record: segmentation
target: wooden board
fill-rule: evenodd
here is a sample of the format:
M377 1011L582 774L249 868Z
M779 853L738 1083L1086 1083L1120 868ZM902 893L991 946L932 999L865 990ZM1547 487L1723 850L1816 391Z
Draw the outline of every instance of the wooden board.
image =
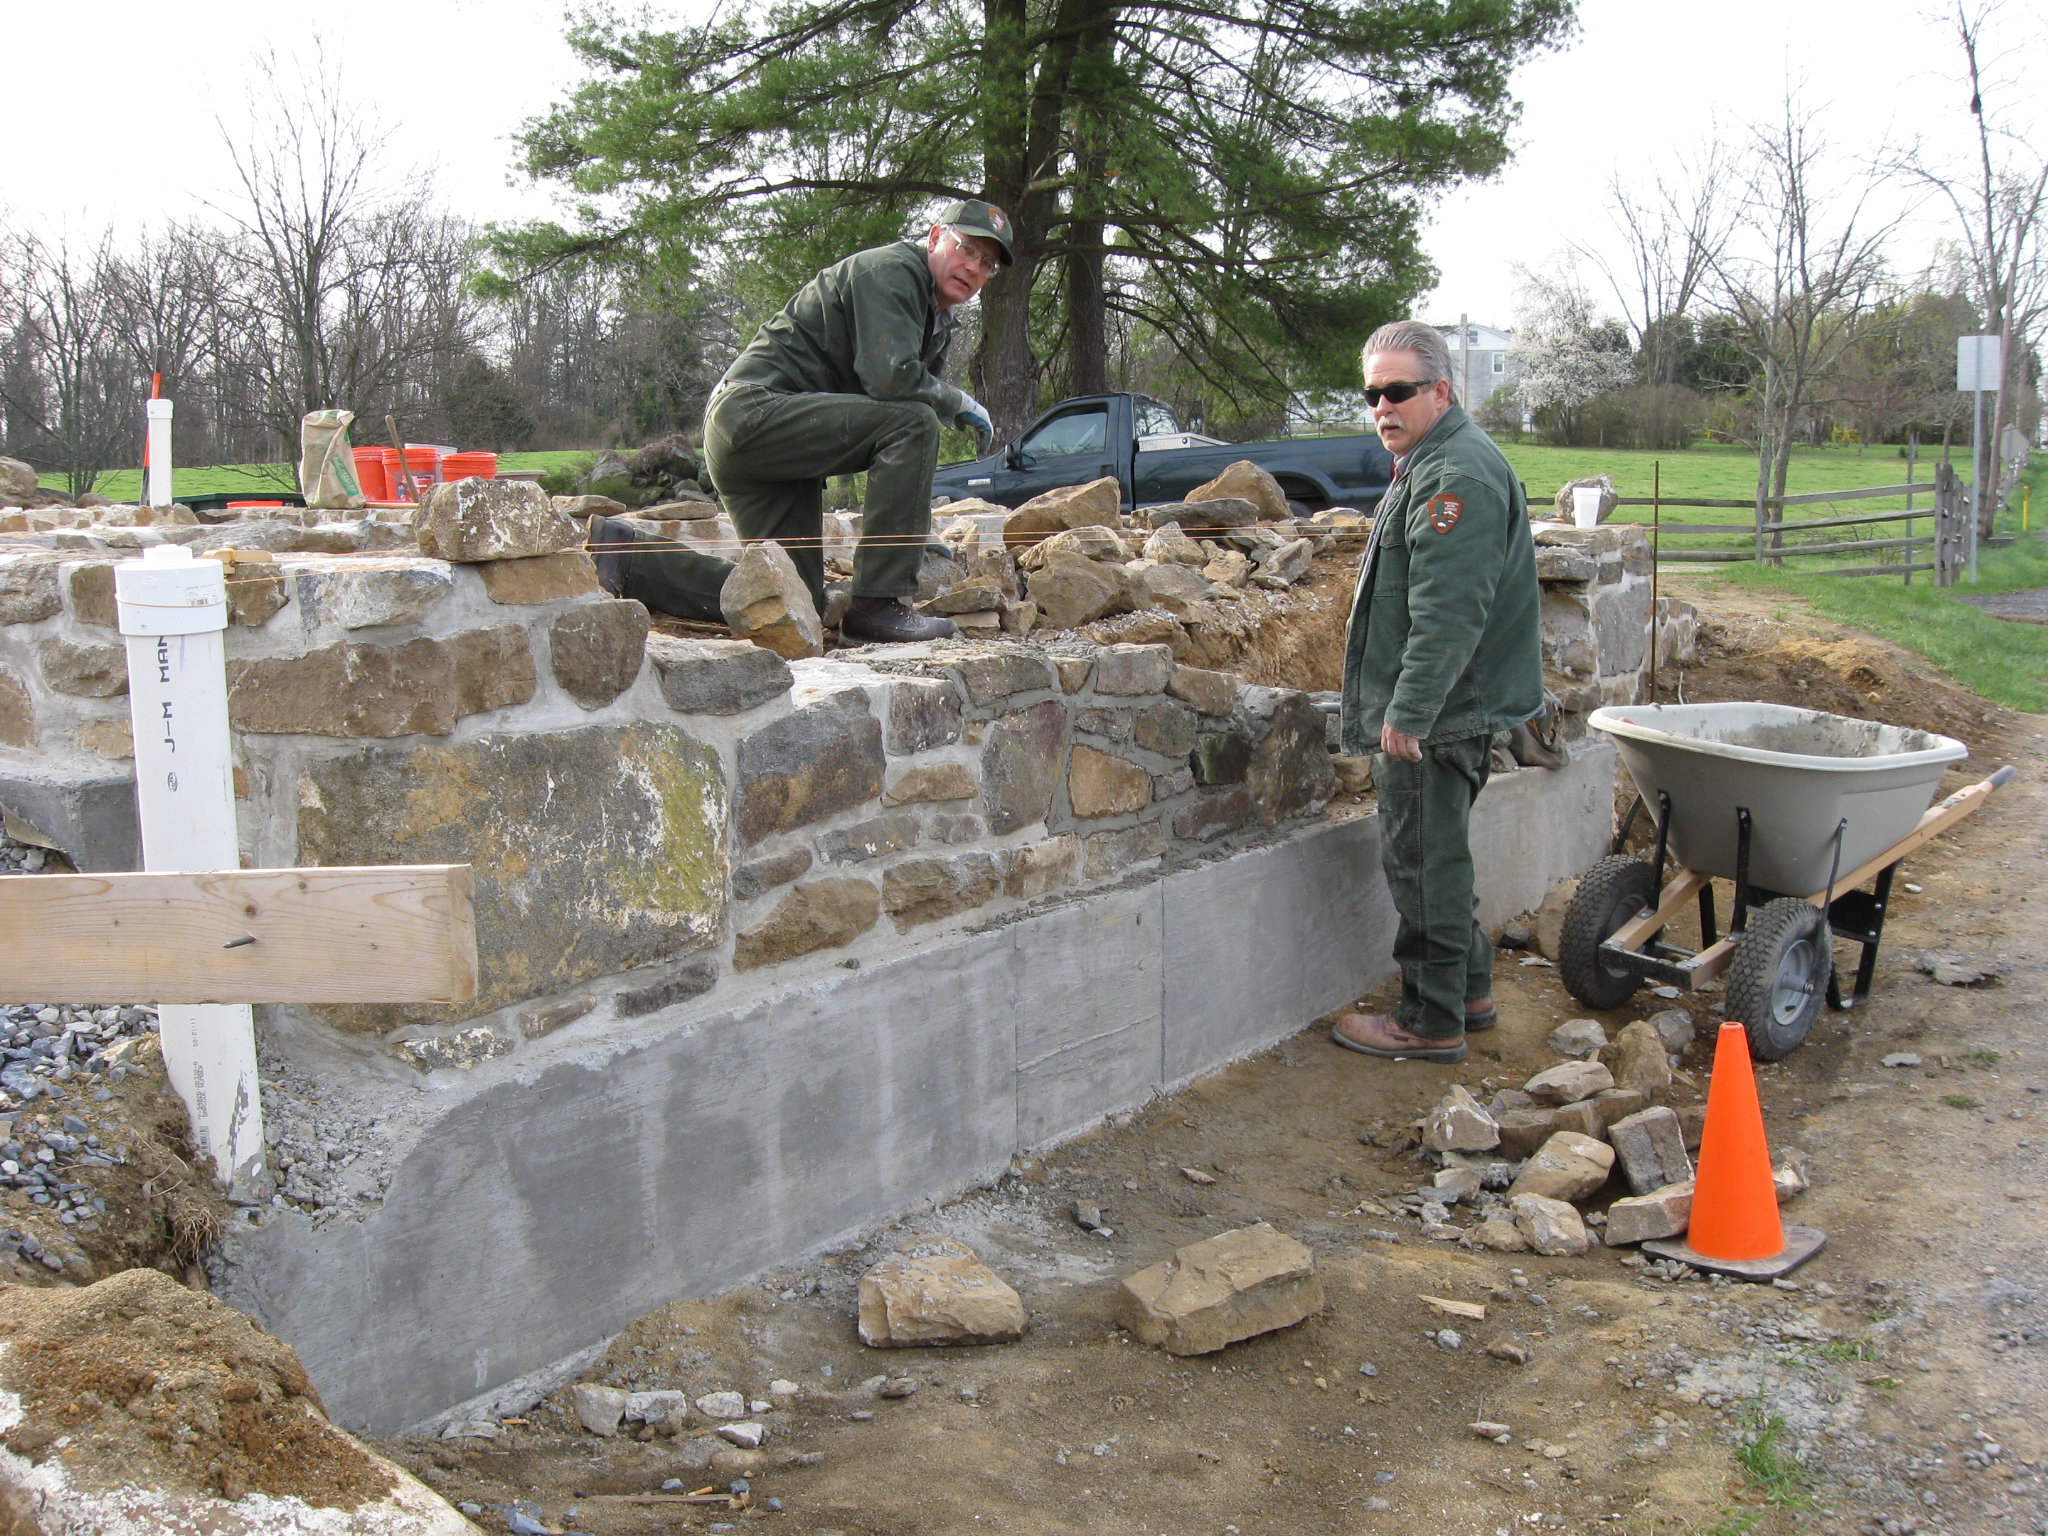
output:
M0 997L85 1004L457 1002L476 996L476 969L471 870L467 865L14 876L0 879Z

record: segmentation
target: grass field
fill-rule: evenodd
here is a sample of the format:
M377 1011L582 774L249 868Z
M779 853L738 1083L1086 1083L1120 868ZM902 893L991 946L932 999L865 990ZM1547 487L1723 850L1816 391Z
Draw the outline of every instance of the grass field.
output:
M295 466L279 464L176 467L173 474L174 495L181 497L247 491L253 496L293 489ZM547 471L565 462L587 456L588 450L564 450L500 455L500 472ZM92 489L117 501L133 501L141 495L141 470L112 471L99 476ZM41 483L47 487L69 493L64 476L42 476Z

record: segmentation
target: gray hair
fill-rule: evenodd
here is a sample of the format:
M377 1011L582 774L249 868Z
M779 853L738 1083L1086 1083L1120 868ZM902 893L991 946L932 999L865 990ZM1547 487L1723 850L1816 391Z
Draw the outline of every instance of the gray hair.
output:
M1382 325L1367 340L1361 352L1361 370L1374 353L1407 352L1415 354L1421 363L1423 376L1412 382L1425 383L1453 379L1453 363L1447 340L1437 327L1416 320L1401 320Z

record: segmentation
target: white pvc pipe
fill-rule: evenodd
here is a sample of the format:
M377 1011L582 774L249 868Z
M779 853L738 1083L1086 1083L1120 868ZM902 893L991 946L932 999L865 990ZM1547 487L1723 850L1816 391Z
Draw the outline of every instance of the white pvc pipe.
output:
M169 507L174 501L172 486L173 478L172 438L173 401L166 399L152 399L145 402L148 452L148 466L146 504L155 507Z
M225 566L179 546L148 547L140 559L115 566L119 628L125 638L144 867L152 871L207 871L239 868L224 663ZM262 1184L264 1143L251 1008L241 1005L164 1005L159 1008L160 1039L168 1076L190 1112L195 1148L231 1191L251 1194Z

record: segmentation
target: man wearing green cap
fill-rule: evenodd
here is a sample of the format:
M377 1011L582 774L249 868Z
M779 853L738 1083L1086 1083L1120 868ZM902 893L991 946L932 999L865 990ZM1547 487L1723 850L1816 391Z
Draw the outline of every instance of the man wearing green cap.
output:
M705 457L710 477L742 538L782 540L822 614L824 604L823 495L826 477L866 471L868 483L850 602L840 630L847 639L917 642L956 634L951 622L919 615L909 606L930 527L930 495L943 423L971 430L982 453L994 435L986 408L941 377L959 306L974 297L998 268L1011 262L1011 222L1000 208L969 198L945 207L925 237L858 252L818 274L758 331L712 392L705 419ZM614 551L599 557L599 575L609 590L683 617L715 617L725 562L686 553L620 551L635 535L611 520L593 520L591 544Z

